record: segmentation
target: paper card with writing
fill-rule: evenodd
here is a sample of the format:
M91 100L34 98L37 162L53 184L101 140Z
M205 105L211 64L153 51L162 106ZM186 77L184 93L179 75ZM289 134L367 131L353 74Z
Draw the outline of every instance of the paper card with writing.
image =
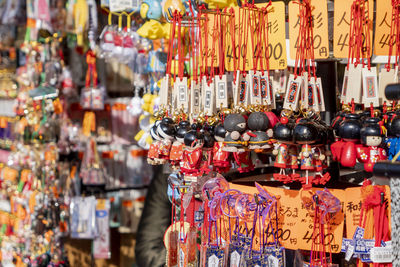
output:
M233 100L234 107L235 106L239 104L239 89L242 77L240 71L236 71L236 73L234 73L235 77L235 78L232 82Z
M174 90L177 94L177 107L178 109L182 109L185 111L183 112L188 112L189 105L188 92L188 88L187 77L183 77L182 79L178 77L175 82L174 85Z
M176 80L174 83L174 86L172 86L171 100L171 104L172 110L176 110L178 107L178 96L177 98L178 94L178 91L176 87L175 86Z
M317 100L319 107L319 111L323 112L326 111L325 106L324 95L323 91L322 82L321 78L317 77L315 85L315 88Z
M300 97L301 99L301 104L300 108L307 108L308 106L307 91L309 79L308 81L308 72L303 72L302 76L301 93Z
M246 75L242 77L241 82L239 86L239 104L248 105L250 104L250 98L252 79L252 74L251 76L248 72Z
M285 92L286 88L287 81L288 71L286 68L285 70L281 70L280 72L279 81L279 86L277 92L283 94Z
M109 5L111 13L112 12L118 12L126 10L130 10L133 8L132 1L122 0L109 0Z
M269 81L268 76L266 73L260 77L260 92L263 106L264 105L271 105L271 99L269 95L270 93L269 87L270 82Z
M297 111L298 109L298 103L301 91L302 80L302 76L297 76L296 79L294 74L290 74L287 87L284 101L283 108L286 109Z
M159 93L160 101L160 105L166 107L169 103L170 85L170 79L169 75L166 75L161 82L160 90Z
M221 77L218 75L215 76L215 82L216 102L216 107L219 108L228 108L229 95L228 94L228 86L227 75L223 74Z
M268 82L268 96L270 100L269 101L271 102L270 106L273 110L274 109L276 108L275 93L276 93L273 86L272 85L272 79L273 78L269 77Z
M215 91L214 78L209 78L212 80L208 80L205 76L203 79L202 86L203 102L203 106L205 115L212 115L214 114L216 110L215 105Z
M260 80L261 72L255 72L251 70L252 71L249 71L250 81L251 79L250 88L250 104L261 104L262 100L261 102L260 84Z
M350 64L348 71L346 90L345 94L346 96L345 102L350 104L353 99L355 103L357 103L361 104L362 102L362 97L361 99L362 91L362 67L359 63L356 67L354 64Z
M310 77L310 80L308 81L307 88L305 88L306 101L307 103L306 107L313 109L315 111L319 111L319 104L317 99L316 86L316 82L315 77Z
M380 103L381 105L386 101L388 104L388 101L385 95L385 89L387 85L393 83L397 83L398 81L398 75L397 68L399 67L397 67L389 70L388 72L386 68L384 68L382 69L379 74L379 95Z
M190 112L192 114L199 114L201 105L201 83L194 80L192 80L190 94L190 103L191 107Z
M377 71L376 67L372 67L369 69L365 66L362 70L363 89L362 100L365 106L369 107L371 103L372 103L374 107L378 107L379 105L379 95L378 88L377 75Z

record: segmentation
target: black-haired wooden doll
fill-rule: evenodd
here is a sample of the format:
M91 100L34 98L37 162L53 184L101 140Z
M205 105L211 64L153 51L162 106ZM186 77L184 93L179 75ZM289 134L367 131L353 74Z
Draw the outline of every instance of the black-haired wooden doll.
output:
M289 167L287 164L291 162L291 158L289 154L289 148L293 142L293 128L292 124L288 123L288 118L282 116L281 122L276 124L273 129L273 136L278 141L272 153L276 156L274 164L274 167L280 168L280 172L273 175L274 178L285 183L290 181L290 177L286 173L285 169ZM297 162L297 152L295 156Z
M174 169L178 169L181 161L182 161L183 157L184 137L186 133L190 130L190 123L187 121L181 121L176 128L175 139L171 147L170 152L169 158L171 166Z
M300 178L300 180L305 188L311 188L312 184L313 177L309 175L309 171L311 171L314 169L313 160L312 145L316 142L318 134L317 128L311 123L306 121L304 121L296 124L293 131L294 139L297 144L301 146L301 150L299 154L300 164L300 169L305 171L305 176Z
M218 124L214 129L214 138L215 140L213 148L213 162L214 170L220 173L223 173L229 171L231 165L230 160L230 152L224 150L225 145L224 142L225 137L227 132L226 131L222 124Z
M184 139L184 143L185 145L183 155L183 160L181 164L181 169L182 173L186 176L200 176L200 165L202 158L203 136L203 134L195 130L191 130L185 134Z
M250 136L245 134L247 123L246 125L246 120L244 116L240 114L237 113L233 114L229 114L224 120L223 126L227 133L224 139L224 143L225 145L224 150L230 152L234 152L242 151L246 150L244 146L248 140L249 142Z
M387 159L387 155L385 149L380 147L382 143L383 139L382 131L380 123L379 118L369 118L371 119L366 119L365 123L360 132L361 138L361 142L364 146L358 152L358 160L364 164L364 169L368 172L372 172L374 164L378 161Z

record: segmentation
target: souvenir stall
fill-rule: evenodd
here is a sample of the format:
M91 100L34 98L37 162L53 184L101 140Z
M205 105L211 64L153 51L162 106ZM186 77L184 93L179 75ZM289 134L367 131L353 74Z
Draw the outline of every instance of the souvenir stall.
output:
M152 188L151 180L162 175L168 186L161 193L168 197L171 219L160 245L166 249L165 266L245 267L256 266L400 266L399 207L400 167L400 85L399 81L400 45L400 0L394 0L205 1L183 0L144 0L140 1L102 0L0 0L0 261L3 266L137 266L135 251L136 235L147 193Z

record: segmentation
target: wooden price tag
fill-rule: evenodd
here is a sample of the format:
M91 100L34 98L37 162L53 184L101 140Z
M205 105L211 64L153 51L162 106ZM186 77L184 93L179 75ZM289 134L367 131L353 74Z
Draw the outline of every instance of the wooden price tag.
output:
M323 91L322 82L321 78L318 77L316 80L315 86L317 99L319 107L319 111L323 112L326 111L325 106L324 95Z
M347 58L348 56L350 27L351 7L353 1L345 0L335 0L334 5L334 39L333 41L334 57L339 58ZM374 0L368 0L369 4L369 17L372 26L373 13L374 9ZM370 33L369 35L372 39L372 27L370 27ZM370 40L370 44L373 42ZM368 44L365 41L364 44ZM372 55L372 48L371 53Z
M235 78L232 83L233 98L233 102L234 106L238 105L239 103L239 89L242 77L240 71L236 71L235 76Z
M199 114L201 105L201 83L194 80L193 79L191 85L190 98L190 102L191 106L190 113L193 114Z
M263 106L264 105L271 105L271 99L269 95L270 93L269 86L270 88L268 77L268 76L266 73L260 77L260 92Z
M250 84L249 89L250 87L250 104L261 104L262 100L261 102L260 82L260 72L255 72L252 70L250 70L248 76L249 76Z
M294 74L290 74L289 78L286 92L283 107L285 109L296 111L298 110L298 103L301 91L302 80L302 76L297 76L297 78L296 79Z
M361 104L362 103L361 99L362 89L361 81L362 83L362 67L359 63L356 67L354 64L350 64L349 68L347 72L347 78L344 82L343 86L347 85L344 89L345 98L345 102L350 104L353 98L356 104L357 103Z
M300 97L301 101L301 107L299 108L306 108L308 105L307 93L308 83L308 73L306 72L305 71L302 75L301 93Z
M178 76L174 84L174 90L177 94L177 108L179 109L184 108L182 109L186 112L188 112L189 105L188 90L187 77L183 77L181 80Z
M376 15L375 28L374 51L374 55L381 55L388 56L389 54L390 38L392 14L392 0L379 0L376 4ZM393 49L392 52L394 54L395 49Z
M365 107L370 106L371 102L375 108L379 106L379 96L378 89L377 76L377 72L376 67L371 67L369 70L367 67L363 67L365 68L362 68L362 73L363 87L362 100L365 106Z
M166 75L161 82L160 92L159 93L160 101L160 105L163 106L167 106L169 103L170 85L170 79L169 75Z
M352 238L357 228L360 224L360 220L362 204L363 200L362 189L361 187L352 187L354 188L349 188L345 190L344 208L346 217L346 238ZM387 203L391 203L390 192L390 186L379 186L384 190L386 199L387 198ZM391 209L389 204L388 212L389 228L391 230ZM367 186L365 189L366 193L368 191L373 192L373 186ZM369 238L373 236L367 236L364 238Z
M398 81L398 67L394 67L396 68L392 68L388 72L386 68L382 68L379 74L379 96L380 104L382 105L385 101L388 102L388 101L385 95L385 89L387 85L393 83L397 83Z
M329 54L328 24L327 0L311 0L311 5L314 9L312 11L312 15L314 19L313 27L314 43L314 55L315 59L328 58ZM299 4L292 1L289 4L289 29L290 51L290 55L292 59L296 58L296 52L298 44L299 38L300 19L299 14Z
M228 101L229 97L228 90L228 86L227 75L223 74L221 77L218 75L215 76L215 82L216 102L216 107L219 108L227 108L228 106Z
M218 67L219 63L219 55L218 42L219 38L222 38L220 31L214 24L216 18L216 14L207 14L207 16L203 15L204 19L200 20L200 31L202 35L201 40L203 49L202 50L202 54L200 58L200 64L203 68L205 63L204 59L207 58L206 65L208 67ZM209 20L206 24L206 17ZM206 32L207 34L207 38L206 37ZM204 49L207 48L207 51ZM207 41L207 45L205 42ZM212 56L214 53L214 57ZM207 30L206 28L207 25Z
M268 32L268 42L264 39L264 43L268 44L269 52L269 69L274 70L280 69L282 70L287 68L286 47L286 37L285 14L285 5L283 1L273 1L268 13L268 21L269 23L265 25ZM262 4L256 4L256 6L260 8L264 7L270 3L264 3ZM263 52L262 55L263 64L265 67L267 62ZM284 86L284 91L286 88ZM260 65L257 67L260 68Z
M296 249L311 250L313 235L314 219L312 214L310 217L310 211L313 215L313 210L308 210L303 202L311 200L313 194L319 189L313 188L309 191L301 191L270 187L264 186L263 188L272 195L276 196L279 200L278 205L278 229L275 229L278 238L281 245L288 249ZM343 211L339 211L331 216L328 223L325 226L325 239L326 243L325 250L334 253L339 253L341 250L341 245L343 236L344 224L344 215ZM230 184L230 189L236 189L244 193L248 193L252 195L259 192L255 187L244 186L235 184ZM331 189L329 191L343 203L345 200L345 190ZM256 227L256 232L253 243L259 243L258 227ZM245 232L247 228L243 224L238 226L241 231ZM273 241L273 237L271 234L267 241Z
M206 77L203 77L202 85L203 101L203 106L205 114L206 115L212 115L216 112L215 105L215 90L214 79L212 76L212 80L208 82Z
M310 79L308 83L308 85L305 91L306 91L306 98L307 106L315 111L319 111L319 105L318 101L317 96L316 82L315 77L310 77Z

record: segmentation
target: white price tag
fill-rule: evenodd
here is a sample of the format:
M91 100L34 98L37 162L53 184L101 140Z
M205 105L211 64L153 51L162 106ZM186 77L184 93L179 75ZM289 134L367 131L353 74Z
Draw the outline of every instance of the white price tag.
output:
M296 77L292 74L290 74L286 92L283 108L295 111L299 110L298 109L298 103L301 91L302 81L302 76L298 76Z
M351 103L352 99L354 99L354 103L358 103L361 104L362 86L361 81L362 83L362 65L360 64L359 63L356 67L353 63L349 67L347 79L346 80L346 76L345 79L343 83L343 87L345 98L345 102L347 103ZM342 94L343 96L343 92L342 90Z
M111 13L112 12L118 12L122 11L129 10L133 9L132 2L132 0L109 0L109 5Z
M216 107L219 108L227 108L228 106L228 97L229 99L228 92L228 86L227 77L225 74L220 77L221 76L217 75L216 74L215 79L216 103Z
M196 115L199 114L200 110L201 102L201 92L200 87L201 89L201 83L193 80L191 84L190 99L191 108L190 112L192 115Z
M393 260L393 251L392 247L372 247L370 251L370 257L373 263L391 263Z
M186 112L188 112L189 105L188 92L187 78L185 77L184 76L181 80L178 76L174 84L174 91L178 92L177 93L177 108L179 109L184 108L182 109Z
M350 244L347 248L346 254L345 255L345 259L346 261L350 261L351 258L354 253L354 245Z

